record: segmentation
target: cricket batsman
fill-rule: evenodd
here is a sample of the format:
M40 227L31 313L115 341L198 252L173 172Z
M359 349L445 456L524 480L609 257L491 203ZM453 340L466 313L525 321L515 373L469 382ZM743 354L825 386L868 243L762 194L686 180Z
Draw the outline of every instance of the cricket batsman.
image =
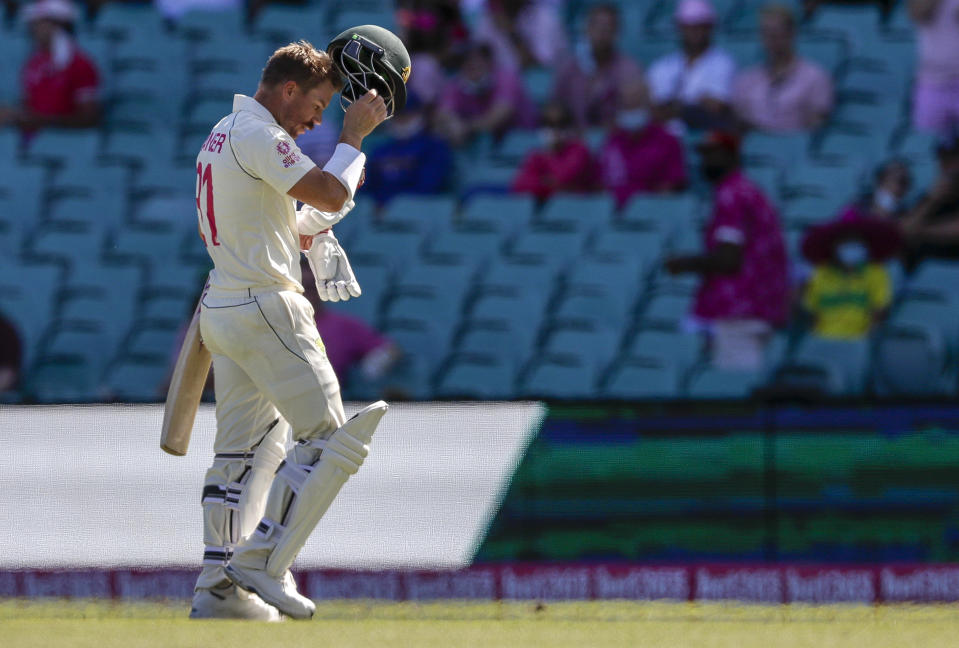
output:
M360 468L387 404L379 400L346 420L337 381L314 322L313 311L304 295L299 266L301 250L307 251L321 298L334 302L360 296L360 288L344 252L330 229L350 211L357 188L362 184L365 156L361 151L363 138L404 106L411 59L401 41L388 30L368 24L342 32L323 53L304 40L276 49L266 64L254 96L234 95L233 112L216 123L197 156L196 198L200 234L215 265L199 309L199 336L213 358L217 427L214 463L206 474L202 497L205 548L202 571L196 584L191 617L279 620L282 614L299 619L310 619L316 607L299 593L288 568L346 480ZM296 137L317 125L338 91L345 112L339 142L331 159L321 170L296 146Z

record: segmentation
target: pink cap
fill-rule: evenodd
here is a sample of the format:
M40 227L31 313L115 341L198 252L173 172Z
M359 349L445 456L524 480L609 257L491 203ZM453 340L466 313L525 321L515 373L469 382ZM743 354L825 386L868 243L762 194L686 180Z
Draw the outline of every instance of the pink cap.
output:
M706 0L681 0L677 7L675 14L675 18L678 23L687 25L704 24L714 24L717 18L716 12L711 3Z

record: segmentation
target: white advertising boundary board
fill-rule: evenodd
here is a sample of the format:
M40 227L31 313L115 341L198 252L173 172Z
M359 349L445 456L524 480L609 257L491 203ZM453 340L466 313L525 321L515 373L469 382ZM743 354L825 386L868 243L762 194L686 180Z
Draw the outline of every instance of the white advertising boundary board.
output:
M211 462L215 419L213 406L200 407L188 456L175 458L159 450L162 405L61 406L0 406L0 430L4 430L0 460L0 570L186 566L199 565L203 549L200 498L204 473ZM459 569L468 565L504 495L510 478L547 411L541 403L394 403L377 432L364 467L348 483L303 550L296 566L301 569ZM346 407L348 416L366 404L350 402Z

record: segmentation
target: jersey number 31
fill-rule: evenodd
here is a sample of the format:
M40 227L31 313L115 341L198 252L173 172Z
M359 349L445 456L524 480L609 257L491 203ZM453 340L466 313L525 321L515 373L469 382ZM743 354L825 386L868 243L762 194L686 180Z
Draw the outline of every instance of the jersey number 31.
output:
M196 202L198 217L200 221L201 235L203 230L202 223L204 216L204 209L201 203L201 196L205 186L205 217L209 225L210 235L210 240L213 246L217 246L220 244L218 240L214 209L212 179L212 169L210 164L204 165L198 162L197 167L196 198ZM204 234L204 244L207 240Z

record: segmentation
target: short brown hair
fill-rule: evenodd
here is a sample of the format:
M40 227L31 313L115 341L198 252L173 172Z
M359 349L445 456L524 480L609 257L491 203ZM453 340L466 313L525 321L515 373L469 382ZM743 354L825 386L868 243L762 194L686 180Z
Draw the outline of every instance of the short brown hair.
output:
M274 87L288 81L293 81L304 90L310 90L328 79L336 90L341 90L344 84L343 80L328 54L318 50L306 40L300 40L277 49L268 60L262 72L260 84L267 87Z

